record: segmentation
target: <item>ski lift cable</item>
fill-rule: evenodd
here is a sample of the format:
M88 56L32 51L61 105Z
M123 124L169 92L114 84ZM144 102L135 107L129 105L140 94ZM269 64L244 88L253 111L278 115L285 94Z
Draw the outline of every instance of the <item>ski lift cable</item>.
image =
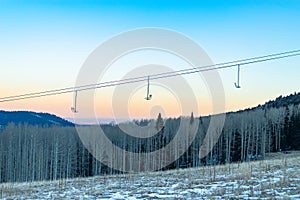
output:
M218 67L209 67L211 68L201 69L195 68L189 69L191 70L193 69L193 71L187 71L181 72L174 74L160 76L150 78L154 80L157 79L165 78L169 77L181 75L186 75L199 72L204 72L211 71L219 69L223 69L230 68L237 66L239 64L229 64L231 65L227 65ZM240 66L245 65L246 65L263 62L267 61L280 59L295 56L299 56L300 54L299 52L299 54L295 54L291 55L282 56L274 58L264 59L253 61L247 62L243 62L239 63ZM176 72L178 72L177 70Z
M130 78L121 80L111 81L95 84L86 85L77 87L72 87L54 90L26 94L7 97L0 98L0 102L12 101L26 99L30 98L34 98L53 95L68 93L72 92L76 89L78 91L89 90L94 89L119 85L131 83L144 81L147 80L147 76L140 76L142 77ZM237 65L235 64L231 64L233 65L227 65L219 67L211 67L207 66L199 68L191 68L183 70L176 71L165 73L156 74L150 75L153 77L150 79L157 79L171 77L180 75L184 75L198 72L211 71L211 70L222 69L232 67ZM300 55L300 54L293 54L291 55L287 55L283 56L264 59L260 60L244 59L245 60L253 60L248 62L240 63L240 65L252 64L254 63L261 62L278 59L294 56L296 56ZM233 62L227 62L229 63L233 63L237 61L231 61ZM261 56L261 58L268 57L266 56ZM217 64L213 66L220 65L221 64ZM202 68L206 68L207 69L202 69Z
M40 95L45 96L42 94L45 94L54 95L50 93L60 93L60 92L64 93L68 93L75 90L82 90L89 89L94 86L99 86L112 83L116 83L120 82L125 81L125 82L130 80L142 79L141 81L145 80L145 76L139 76L141 77L137 77L120 80L110 81L107 82L90 84L76 87L70 87L59 89L50 90L39 92L30 93L19 95L9 96L0 98L0 102L5 99L14 99L19 97L30 96L36 96L40 97ZM151 77L163 75L166 75L174 73L179 73L179 75L189 74L189 71L193 71L190 73L195 73L194 70L199 69L201 69L210 68L210 70L215 70L215 68L211 68L217 66L224 65L241 62L254 60L254 62L258 62L255 60L263 58L275 59L279 59L277 58L268 58L271 57L287 54L295 53L300 52L300 50L293 50L295 51L290 51L262 56L256 57L227 62L212 65L197 67L179 70L177 71L166 72L157 74L152 74ZM228 66L231 67L237 65L235 64ZM288 55L288 57L290 56L292 55ZM136 81L139 82L138 80Z
M95 86L99 85L112 83L121 81L119 80L115 80L117 81L112 81L100 83L95 83L76 87L69 87L60 89L56 89L39 92L29 93L26 94L9 96L0 98L0 100L11 98L15 98L20 97L35 95L41 95L47 93L63 92L64 91L70 92L69 90L75 91L73 90L78 89L84 89L85 87L90 88L91 86ZM196 69L196 68L199 69L213 67L217 66L230 64L242 62L251 60L255 60L268 57L272 57L287 54L296 53L300 52L300 50L292 50L294 51L290 51L279 53L271 54L263 56L255 57L244 59L233 61L227 62L211 65L193 68L184 69L176 71L176 73L184 72ZM172 72L167 72L156 74L151 75L151 77L156 76L162 75L166 75L170 73L174 73L174 71ZM134 79L145 78L145 76L140 76L142 77L137 77L133 78L123 79L123 81L131 80Z
M140 77L132 78L114 81L105 82L97 84L86 85L77 87L72 87L55 90L52 90L41 92L27 94L14 96L0 98L0 102L12 101L25 99L32 98L47 96L61 94L73 92L75 88L78 91L89 90L94 89L119 85L131 83L144 81L146 80L148 76L142 76ZM219 67L212 67L204 69L195 68L185 69L185 71L181 70L177 71L173 71L172 74L168 73L153 74L151 79L157 79L170 77L174 76L183 75L199 72L209 71L214 70L227 68L232 67L237 65L235 64L231 64L233 65L227 65ZM240 63L240 65L243 65L256 63L261 62L278 59L294 56L296 56L300 55L300 54L293 54L291 55L287 55L273 58L269 58L261 60L257 60L248 62ZM250 59L246 59L244 60L248 60ZM205 67L200 67L203 68ZM163 76L158 76L161 75Z
M227 62L212 65L197 67L189 68L176 71L167 72L155 74L118 80L104 82L74 87L70 87L58 89L49 90L40 92L28 93L26 94L9 96L0 98L0 102L6 102L26 99L35 98L54 95L69 93L76 91L81 91L101 88L133 83L138 82L146 81L150 76L152 80L176 76L181 75L185 75L200 72L212 71L213 70L229 68L239 65L246 65L279 59L291 57L300 55L300 50L293 50L295 51L290 51L262 56L256 57Z

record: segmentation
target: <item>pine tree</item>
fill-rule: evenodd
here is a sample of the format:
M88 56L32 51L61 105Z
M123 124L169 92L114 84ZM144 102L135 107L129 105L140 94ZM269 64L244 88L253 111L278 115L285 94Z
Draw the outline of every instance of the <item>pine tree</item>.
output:
M190 124L193 124L194 122L194 116L192 111L190 119Z
M158 116L156 123L156 130L158 131L162 129L163 129L164 123L164 122L161 116L161 113L159 113Z

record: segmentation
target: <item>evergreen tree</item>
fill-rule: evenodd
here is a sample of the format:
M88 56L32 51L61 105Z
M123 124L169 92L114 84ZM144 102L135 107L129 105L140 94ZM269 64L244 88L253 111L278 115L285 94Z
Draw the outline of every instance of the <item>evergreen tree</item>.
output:
M194 122L194 115L192 111L190 119L190 124L193 124Z
M163 130L164 122L161 116L161 113L159 113L156 121L156 130L159 131L160 131L162 128Z

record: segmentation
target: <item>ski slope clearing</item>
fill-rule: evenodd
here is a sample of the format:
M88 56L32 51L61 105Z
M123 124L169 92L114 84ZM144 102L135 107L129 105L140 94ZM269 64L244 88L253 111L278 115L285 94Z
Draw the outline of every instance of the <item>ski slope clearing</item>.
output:
M269 154L267 160L254 161L250 162L229 164L217 166L210 166L195 168L146 173L108 176L102 176L45 182L19 183L6 183L0 185L0 194L2 199L99 199L201 199L294 199L300 199L300 152L290 152L289 154L277 153Z

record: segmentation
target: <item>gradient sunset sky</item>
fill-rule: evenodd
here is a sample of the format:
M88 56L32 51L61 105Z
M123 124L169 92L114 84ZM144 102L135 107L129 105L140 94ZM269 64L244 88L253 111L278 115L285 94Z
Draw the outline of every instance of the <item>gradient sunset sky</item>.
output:
M104 41L119 33L143 27L155 27L173 30L181 33L191 38L201 46L215 63L223 62L285 51L300 49L300 0L265 0L205 1L181 1L173 0L160 1L126 0L118 1L102 0L98 1L86 0L65 1L51 0L21 0L17 1L0 0L0 97L74 86L78 73L82 65L91 52ZM226 100L226 111L233 111L258 105L275 98L280 95L287 95L299 91L300 81L300 56L296 57L246 66L242 68L241 77L241 89L236 89L233 84L236 80L236 68L218 70L223 82ZM130 100L128 110L131 118L146 118L153 117L164 108L165 115L174 117L180 115L180 107L171 93L160 92L154 88L158 97L146 105L142 95L145 90L137 91ZM30 110L40 112L47 112L68 118L74 116L70 109L73 99L73 93L55 96L10 102L0 104L0 110ZM97 101L96 109L99 117L109 118L114 117L110 107L112 90L104 89ZM196 95L199 102L199 113L204 116L211 113L210 97L208 92L200 88ZM114 74L108 74L106 80L114 79ZM127 73L129 69L125 67L120 71ZM121 114L115 117L125 117ZM193 86L196 91L198 86Z

